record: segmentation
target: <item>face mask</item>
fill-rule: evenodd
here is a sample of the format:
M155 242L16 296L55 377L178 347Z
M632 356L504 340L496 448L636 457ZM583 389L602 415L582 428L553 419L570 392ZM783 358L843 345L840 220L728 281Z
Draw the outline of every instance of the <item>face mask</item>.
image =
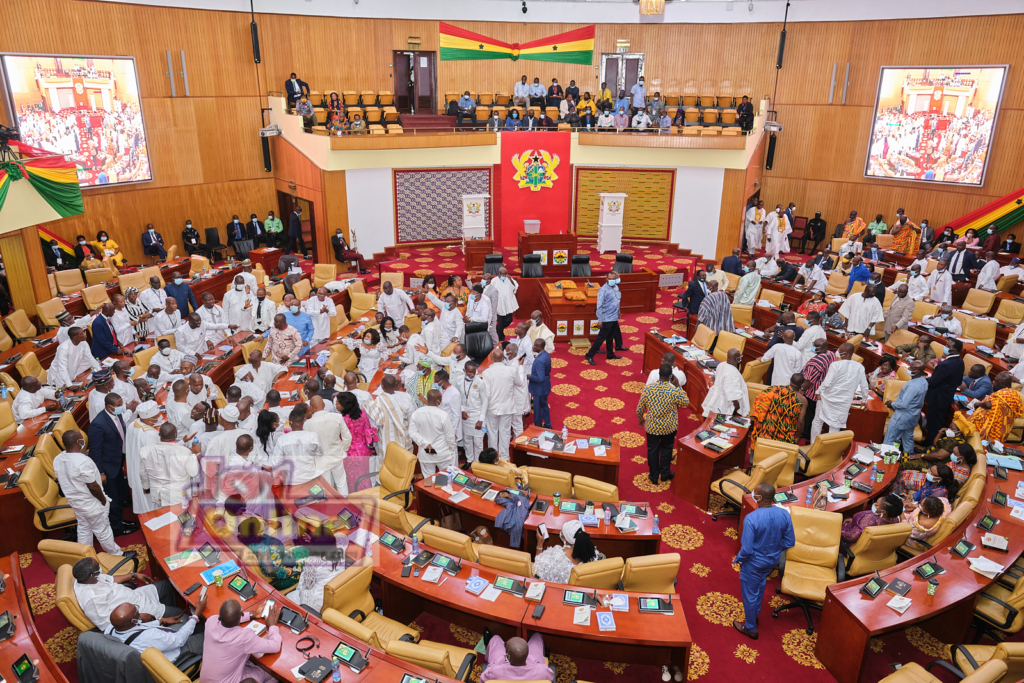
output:
M237 283L234 287L235 290L238 291L243 291L244 289L244 284L242 285L237 285Z
M104 237L100 238L100 241L105 243L108 239L107 237Z
M192 224L191 223L187 223L186 226L188 228L192 228Z
M431 283L426 286L430 289L434 289L434 284Z
M507 280L507 276L499 276L500 281L504 282Z
M432 389L439 390L441 390L441 386L436 382L432 384Z
M183 281L182 278L175 278L174 280L174 284L177 285L181 285Z
M445 311L451 310L451 304L447 302L444 302L443 307Z
M296 314L299 312L299 308L297 305L293 305L288 309L290 310L292 314Z
M535 319L531 319L532 326L537 327L541 326L541 321Z
M257 300L261 302L265 300L265 296L259 296L258 295Z
M370 339L364 339L363 341L364 345L369 346L372 344L372 340Z
M155 378L147 376L146 378L147 382L151 385L153 385L157 384L158 380L159 379Z
M171 349L172 348L169 347L160 349L160 353L164 356L170 356L171 354Z
M937 481L937 477L929 472L926 475L927 482L934 483Z
M476 378L472 376L471 376L467 376L464 378L467 383L471 382Z
M79 244L83 246L87 245L86 244L86 241L82 240L83 241L79 241Z
M616 287L620 284L621 280L619 279L618 279L611 281L611 285Z
M122 414L123 412L123 406L118 406L113 409L113 415L117 416Z
M945 320L949 318L950 317L949 314L947 314L943 313L942 315L941 313L941 318Z
M950 459L953 464L957 463L961 460L960 459L955 453L950 455Z
M393 326L387 326L383 329L385 329L385 331L393 331Z

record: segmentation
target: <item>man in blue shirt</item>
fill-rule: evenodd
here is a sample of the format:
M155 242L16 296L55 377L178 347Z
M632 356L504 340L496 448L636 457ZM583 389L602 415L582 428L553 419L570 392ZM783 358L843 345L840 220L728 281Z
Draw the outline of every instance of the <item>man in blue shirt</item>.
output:
M475 123L475 115L476 103L472 98L469 91L465 91L463 96L458 101L457 125L462 128L462 123L464 118L468 118L471 122Z
M984 400L993 390L993 385L991 380L986 373L985 366L978 364L974 364L970 369L967 376L965 376L959 388L959 392L971 399Z
M757 624L768 576L778 563L783 552L795 545L795 535L789 511L774 506L775 487L765 481L756 486L752 496L758 508L745 517L741 541L741 549L732 562L740 565L741 590L746 622L733 621L733 625L736 630L754 640L758 639Z
M850 272L848 288L846 294L848 296L855 282L860 282L869 283L871 276L871 271L863 264L863 260L859 255L852 260L852 268Z
M625 90L620 90L619 95L614 104L613 111L617 112L621 109L626 112L630 112L630 101L626 94Z
M598 294L596 308L597 319L601 324L600 331L592 346L585 356L585 362L591 365L596 365L594 358L603 343L607 342L606 347L608 360L619 358L614 353L614 340L616 333L619 333L619 325L621 294L618 288L620 281L619 274L614 272L608 272L606 284L601 287Z
M186 319L191 311L197 311L199 307L197 300L189 285L180 277L175 277L172 283L165 284L164 290L168 296L175 299L182 319Z
M299 352L300 357L308 352L310 343L313 338L314 332L313 324L309 314L301 310L300 301L291 295L286 295L282 302L285 311L284 315L288 325L298 330L304 344L303 348Z

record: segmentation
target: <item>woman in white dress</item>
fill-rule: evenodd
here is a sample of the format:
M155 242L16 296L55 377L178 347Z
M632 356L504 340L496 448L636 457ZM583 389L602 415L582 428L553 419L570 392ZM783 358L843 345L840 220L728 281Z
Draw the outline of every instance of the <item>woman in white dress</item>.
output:
M339 340L350 349L359 351L360 358L356 369L369 381L376 372L382 361L388 357L388 348L382 341L380 335L376 329L366 329L363 334L361 340L357 339L344 338Z
M560 533L562 545L543 549L544 539L538 533L538 542L534 567L535 576L542 581L567 584L574 565L605 559L604 555L596 550L590 535L583 530L582 523L574 519L565 523Z
M380 331L382 342L390 349L400 345L401 341L399 331L393 319L389 316L385 316L382 320L380 326Z

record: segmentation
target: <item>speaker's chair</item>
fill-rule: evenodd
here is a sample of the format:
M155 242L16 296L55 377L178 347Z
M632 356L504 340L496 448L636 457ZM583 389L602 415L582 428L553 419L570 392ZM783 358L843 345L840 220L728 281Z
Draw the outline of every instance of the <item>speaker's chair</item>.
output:
M525 278L538 278L543 277L543 268L541 264L541 256L538 254L527 254L523 256L523 267L522 276Z
M633 258L632 254L617 253L615 261L612 270L617 273L633 273Z
M589 255L574 255L573 254L570 277L590 277L591 275L590 259Z
M499 270L503 265L503 255L499 253L494 254L488 254L484 256L485 261L483 271L484 274L493 275L498 275Z

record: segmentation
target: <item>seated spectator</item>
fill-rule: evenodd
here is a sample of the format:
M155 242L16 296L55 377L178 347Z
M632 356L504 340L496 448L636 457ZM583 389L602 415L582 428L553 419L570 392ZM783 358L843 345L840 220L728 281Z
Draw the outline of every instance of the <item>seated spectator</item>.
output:
M327 128L330 135L340 135L349 133L350 125L345 118L337 113L333 113Z
M955 240L954 244L965 243L967 247L979 247L980 241L975 230L973 229L968 229L963 236Z
M78 561L73 566L72 571L75 581L73 588L79 605L85 614L98 628L103 629L110 625L110 614L120 604L129 603L138 607L143 614L158 618L176 614L180 611L175 602L176 592L170 581L165 579L154 584L148 576L138 573L132 573L113 576L103 573L98 561L89 556ZM136 589L126 586L127 581L142 584Z
M598 118L592 112L586 111L580 118L579 126L588 130L596 130Z
M925 498L916 509L905 511L902 518L904 522L908 523L913 527L910 536L906 543L908 547L920 550L924 550L928 547L919 541L925 541L939 531L941 521L949 514L951 508L946 498L929 496Z
M670 132L672 121L665 110L663 109L660 117L658 120L658 126L662 132Z
M500 458L497 451L493 448L484 448L478 456L478 461L481 463L498 467L512 473L517 487L524 489L529 486L529 478L528 471L520 468L507 459Z
M182 626L176 631L168 627L176 624L181 620L177 617L155 619L143 622L140 611L135 605L128 603L121 604L110 614L110 625L104 632L130 646L141 653L151 647L157 649L173 664L182 654L203 656L204 633L195 633L200 617L206 605L206 598L202 597L197 601L195 614L190 615Z
M522 121L520 120L518 111L513 109L506 118L504 128L508 131L515 131L520 129L522 125Z
M580 117L574 105L569 108L568 114L563 118L563 122L570 124L574 129L580 127Z
M313 125L315 125L315 118L314 109L306 94L303 94L296 106L296 112L303 117L303 126L306 132L311 132Z
M570 85L565 89L566 97L572 97L574 101L579 102L580 98L580 93L579 89L576 85L575 80L570 80Z
M642 110L638 110L636 115L632 118L631 127L636 130L643 131L647 130L652 124L652 122L646 111Z
M557 79L552 79L552 85L547 90L547 106L559 107L563 98L565 97L564 91L557 81Z
M595 547L589 533L583 530L582 524L575 518L564 523L559 535L562 545L544 549L544 538L539 536L535 555L534 572L536 577L543 581L558 583L567 583L573 566L583 563L587 563L606 558Z
M619 91L618 98L614 101L613 110L617 112L621 109L627 112L630 112L630 101L624 89Z
M752 128L754 117L753 107L747 96L743 96L740 103L737 108L737 122L743 131L750 131Z
M551 130L556 129L557 123L548 116L546 112L543 112L539 120L539 128Z
M595 115L597 114L597 105L591 98L591 94L587 92L583 95L583 99L577 106L578 113L582 116L585 111L587 111Z
M615 127L615 118L610 110L603 110L597 120L597 125L598 129L605 129L609 130Z
M529 89L530 97L530 105L533 106L544 107L546 104L545 100L546 90L540 82L539 78L535 78Z
M98 251L88 242L84 235L78 235L76 238L76 245L74 249L76 259L78 260L80 267L84 267L84 264L89 261L102 261L102 257ZM100 265L95 267L102 267L102 263Z
M847 544L854 544L866 528L871 526L891 524L900 522L903 511L903 503L899 497L890 494L876 502L871 509L855 513L852 517L845 520L842 525L841 538Z
M527 81L527 76L523 75L520 82L516 83L513 90L513 102L514 106L520 106L524 107L530 104L530 87Z
M611 110L614 106L614 96L611 90L607 86L606 82L601 82L601 88L596 97L597 106L602 110Z
M70 261L69 257L61 248L56 239L50 241L48 247L43 250L45 261L47 267L56 270L66 270L74 267Z
M535 116L534 108L528 109L526 117L522 120L522 128L525 130L533 130L541 127L541 119Z
M568 114L571 109L575 109L575 101L571 98L567 97L558 104L559 110L559 119L562 121L567 121Z
M349 126L349 132L356 134L365 134L367 130L366 124L359 113L354 113L352 121Z
M647 104L647 112L652 121L656 121L659 120L661 115L665 109L665 105L660 96L660 92L656 92L652 98Z
M475 115L476 103L470 95L468 89L458 101L457 126L461 128L463 124L463 119L469 119L471 123L475 123Z
M507 643L499 636L492 635L485 645L486 649L487 668L479 675L481 683L500 680L509 681L554 681L554 673L545 662L543 639L541 633L534 633L528 642L518 637L511 638Z
M293 597L300 605L305 605L322 612L325 586L336 576L345 570L346 564L343 552L337 545L334 535L323 526L319 526L307 535L301 536L296 543L306 546L310 553L309 557L305 560L297 588Z
M619 107L618 112L614 117L614 126L619 133L629 128L630 120L629 115L626 113L627 109L626 107Z
M338 95L336 92L332 92L329 97L329 100L327 108L330 113L335 113L339 114L344 118L346 109L342 99Z
M968 375L964 377L962 382L959 388L959 392L971 399L984 400L993 390L993 385L985 370L985 366L978 364L974 364L969 370Z
M486 130L496 132L503 130L504 126L504 122L501 118L499 112L493 110L491 118L488 120Z
M685 127L685 116L684 107L678 107L675 116L672 121L672 125L676 126L680 128Z

